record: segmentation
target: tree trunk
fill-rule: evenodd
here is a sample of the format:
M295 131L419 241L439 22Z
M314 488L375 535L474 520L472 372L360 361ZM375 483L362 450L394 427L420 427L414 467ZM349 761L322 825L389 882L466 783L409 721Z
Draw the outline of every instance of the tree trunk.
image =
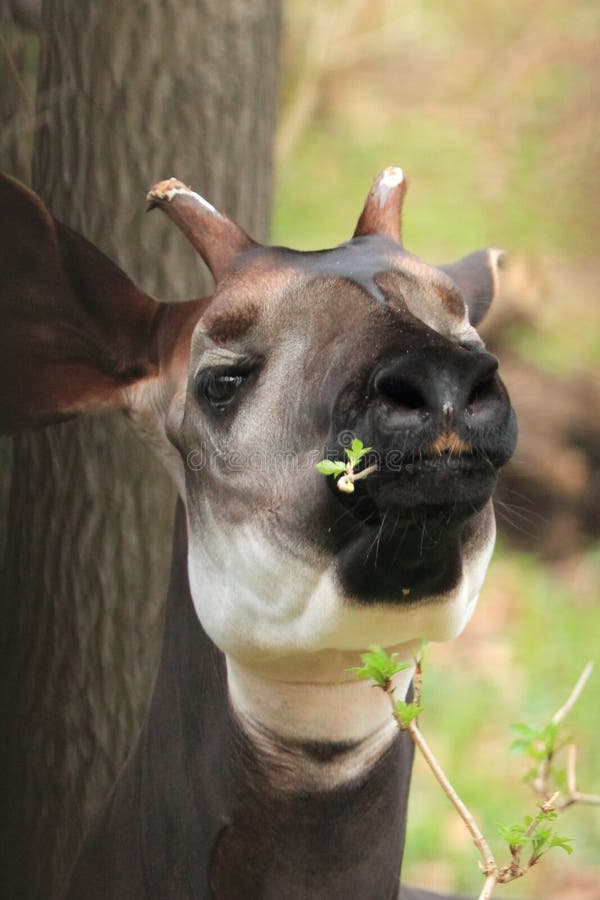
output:
M3 715L0 742L0 778L6 802L0 832L0 894L13 900L56 897L90 816L107 793L136 736L155 669L170 547L173 491L160 467L119 414L86 419L39 432L21 434L16 441L3 602L4 635L0 647L0 707ZM260 239L266 236L271 182L271 150L277 97L279 0L201 0L127 0L45 0L38 96L49 113L38 131L33 160L33 183L56 216L83 233L113 258L146 290L167 300L189 299L207 292L208 277L182 236L161 216L144 217L144 193L155 180L174 175L191 184Z
M39 43L36 30L34 0L26 11L31 14L27 20L17 15L21 10L8 0L0 0L0 110L0 169L28 184L30 179L31 148L35 114L35 76ZM0 585L4 565L7 536L8 508L12 470L13 442L11 437L0 437Z

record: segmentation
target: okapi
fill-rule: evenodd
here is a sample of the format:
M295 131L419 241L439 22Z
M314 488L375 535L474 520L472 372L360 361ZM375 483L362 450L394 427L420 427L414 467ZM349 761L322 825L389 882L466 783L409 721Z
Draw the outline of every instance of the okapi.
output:
M147 199L174 220L209 266L216 284L214 296L177 305L161 304L145 294L91 244L52 217L37 196L8 177L1 181L1 203L6 227L0 338L0 409L4 430L46 425L92 410L124 408L145 440L155 445L180 492L161 664L139 742L81 849L66 891L68 900L205 900L386 900L434 896L399 886L413 745L397 731L384 695L348 672L368 645L379 644L410 661L421 640L446 641L460 633L473 611L493 548L495 529L491 499L498 469L508 461L516 444L516 420L493 358L475 330L496 293L498 251L479 251L449 266L430 267L402 247L401 212L407 184L400 169L387 168L373 184L351 241L318 253L257 245L240 227L174 178L153 187ZM348 433L377 450L378 469L346 495L314 468L323 455L342 460ZM410 690L411 670L395 675L398 698Z

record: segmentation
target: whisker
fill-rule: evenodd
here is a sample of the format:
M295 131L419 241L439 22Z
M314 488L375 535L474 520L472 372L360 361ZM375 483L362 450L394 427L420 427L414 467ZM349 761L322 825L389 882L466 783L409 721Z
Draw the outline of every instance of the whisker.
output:
M368 561L371 551L376 545L381 533L385 519L385 513L383 519L377 531L366 552L365 559L365 563ZM376 551L375 568L377 564L377 553Z
M402 548L407 534L410 526L408 522L405 527L401 537L397 545L393 558L393 562L395 563L397 559L399 553Z
M421 534L420 543L419 555L422 556L423 554L423 547L424 539L426 531L426 519L427 517L425 512L424 516Z
M530 496L522 493L506 486L502 487L503 492L509 493L515 495L521 499L533 504L534 502Z
M383 518L378 533L376 546L375 559L375 570L377 567L379 550L380 546L381 538L383 533L385 522L388 512L388 510L385 510Z
M512 529L533 539L537 538L537 533L529 529L511 519L505 511L498 511L498 518L509 525Z
M506 515L513 513L518 518L526 522L533 524L540 524L548 521L548 517L534 511L511 505L504 502L497 498L494 498L494 507L497 508Z

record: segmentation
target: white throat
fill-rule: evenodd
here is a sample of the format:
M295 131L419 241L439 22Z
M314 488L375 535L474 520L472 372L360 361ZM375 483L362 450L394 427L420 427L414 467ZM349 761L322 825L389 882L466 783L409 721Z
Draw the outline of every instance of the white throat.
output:
M283 681L267 677L227 656L228 689L231 703L243 730L265 760L279 789L292 791L325 790L359 777L369 769L389 747L397 732L388 697L380 690L365 681L315 682ZM414 670L413 666L394 676L395 695L397 699L405 699ZM306 749L316 745L347 745L347 749L333 754L313 754Z

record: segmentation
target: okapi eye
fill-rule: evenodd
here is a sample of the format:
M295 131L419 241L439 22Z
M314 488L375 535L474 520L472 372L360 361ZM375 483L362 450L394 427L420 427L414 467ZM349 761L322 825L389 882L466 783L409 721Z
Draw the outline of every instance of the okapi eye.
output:
M245 382L245 378L244 374L208 371L204 373L200 378L198 384L198 391L213 407L223 407L228 405L234 398L238 389Z

